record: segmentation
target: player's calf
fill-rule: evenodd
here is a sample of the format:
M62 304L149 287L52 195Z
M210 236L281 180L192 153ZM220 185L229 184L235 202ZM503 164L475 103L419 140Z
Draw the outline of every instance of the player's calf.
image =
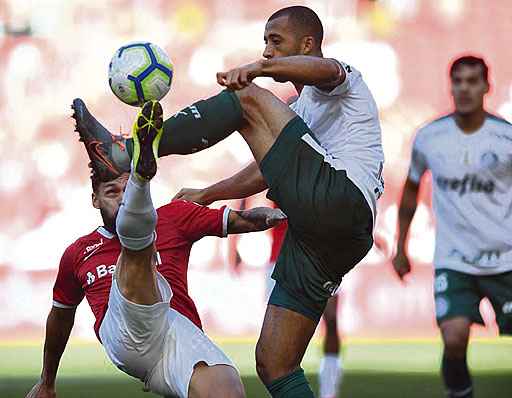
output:
M256 367L258 375L273 397L286 398L290 397L301 398L313 398L314 396L300 364L307 346L314 332L317 323L297 312L273 305L268 305L261 334L256 347Z
M448 398L456 397L459 398L471 398L473 395L472 381L467 362L466 354L469 336L471 320L463 317L457 317L443 321L440 325L444 346L444 350L442 362L441 371L446 388Z

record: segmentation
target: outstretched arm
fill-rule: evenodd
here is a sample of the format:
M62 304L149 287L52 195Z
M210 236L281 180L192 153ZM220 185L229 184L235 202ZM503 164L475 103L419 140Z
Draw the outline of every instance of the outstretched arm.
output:
M69 309L59 308L53 306L48 316L46 326L46 333L43 358L43 367L40 380L27 395L26 398L52 398L56 397L55 387L55 383L57 372L61 357L67 344L74 322L76 308Z
M221 181L203 189L196 189L184 188L180 190L173 200L185 200L197 203L206 206L216 201L222 200L239 199L247 197L263 191L268 187L255 161L245 168L231 177Z
M240 211L230 210L227 230L228 234L235 234L251 232L262 231L273 227L286 220L286 215L281 210L267 207L257 207L251 209Z
M345 71L338 62L332 59L320 57L301 55L293 56L265 59L224 72L217 73L217 80L219 84L233 90L238 90L247 86L254 78L263 76L270 77L279 82L283 82L290 81L298 84L318 86L324 88L333 88L344 81L345 77Z
M419 184L408 178L405 183L400 204L398 216L398 233L397 252L395 257L393 260L393 268L401 280L406 274L410 272L410 265L405 248L406 246L406 241L410 225L416 210L418 202L417 198L419 189Z

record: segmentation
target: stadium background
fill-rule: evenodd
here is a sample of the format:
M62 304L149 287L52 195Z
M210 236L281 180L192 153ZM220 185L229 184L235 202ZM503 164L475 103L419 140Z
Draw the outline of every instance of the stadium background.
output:
M111 55L121 45L134 40L149 40L166 49L174 62L175 74L171 93L162 101L167 116L192 102L217 92L215 72L259 58L263 49L263 29L267 17L278 8L297 3L280 0L239 1L215 0L176 1L100 0L0 0L0 351L7 360L0 368L0 385L16 375L34 376L39 372L44 325L51 302L51 289L61 253L76 238L91 231L102 221L91 205L86 154L72 129L70 102L80 95L95 115L112 131L128 133L137 110L121 103L111 94L107 81L107 68ZM409 339L434 339L424 347L414 346L420 352L435 350L430 365L437 366L439 348L433 312L431 260L433 256L434 228L428 184L412 226L409 250L414 259L413 272L403 284L392 274L390 262L395 242L398 197L407 171L411 139L417 126L450 110L448 64L463 52L483 55L491 67L492 90L486 103L489 109L510 119L512 115L511 53L506 40L512 30L512 4L507 0L314 0L301 2L317 11L325 26L324 53L350 63L363 72L380 108L383 133L386 191L380 201L376 232L379 244L343 281L340 310L340 332L374 363L371 344L359 346L355 343L390 338L400 349L376 343L384 352L382 362L399 354L410 358ZM207 332L225 342L247 341L245 348L229 347L251 369L251 345L257 335L265 307L265 278L270 250L270 233L260 233L221 240L209 237L196 244L191 257L189 279L191 295L196 301ZM212 149L191 156L164 158L152 187L155 204L163 205L182 187L202 187L241 169L252 157L243 140L235 134ZM510 376L512 371L512 346L508 340L493 340L497 332L490 305L484 301L481 308L488 327L475 327L473 335L481 338L483 357ZM72 337L74 344L94 342L92 313L86 304L80 305ZM292 85L279 85L265 78L257 81L285 99L294 94ZM233 207L267 204L263 194L242 202L228 203ZM494 346L507 360L498 365L486 350ZM306 358L312 369L318 355L314 351ZM8 365L8 358L20 360L27 366ZM32 342L33 350L23 355L27 342ZM97 352L87 343L85 352ZM352 364L364 369L365 361Z

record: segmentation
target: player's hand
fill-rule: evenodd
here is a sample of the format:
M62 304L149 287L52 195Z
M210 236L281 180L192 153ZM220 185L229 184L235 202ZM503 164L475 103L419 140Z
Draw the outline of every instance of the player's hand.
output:
M251 83L253 79L261 75L262 66L260 62L255 62L250 64L235 68L230 70L226 72L217 72L217 80L218 84L232 90L240 90L246 87Z
M56 398L56 393L55 388L42 383L40 380L31 390L26 396L25 398Z
M182 188L173 198L172 200L184 200L196 203L202 205L207 206L214 202L207 199L204 190L202 189Z
M287 215L278 208L272 208L262 207L261 210L264 215L265 213L265 221L266 225L270 228L276 226L282 222L287 219Z
M411 268L409 260L407 256L403 251L399 251L396 255L392 260L393 268L397 275L402 281L404 277L404 276L408 274L411 270Z

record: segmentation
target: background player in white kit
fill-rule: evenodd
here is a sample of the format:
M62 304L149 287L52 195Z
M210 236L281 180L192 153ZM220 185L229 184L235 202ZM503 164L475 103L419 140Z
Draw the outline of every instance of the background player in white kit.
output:
M55 383L58 365L73 326L76 307L85 296L96 318L95 331L111 361L122 371L144 382L147 390L168 397L244 397L243 387L238 373L229 359L201 330L201 322L187 288L187 272L188 260L193 242L206 235L224 236L228 233L246 232L267 229L283 219L284 215L277 209L260 208L239 212L223 208L218 210L210 209L186 201L175 201L158 209L158 217L151 200L149 182L156 173L156 155L162 130L162 109L156 101L146 103L139 115L133 135L136 149L131 173L111 174L103 173L100 180L98 170L106 159L95 151L95 141L77 114L86 112L81 101L75 100L74 105L77 128L91 158L94 206L100 209L105 226L75 241L63 255L54 289L54 303L48 318L41 381L28 393L27 398L52 398L56 396Z
M484 108L484 97L489 92L488 69L483 59L471 56L466 56L455 60L450 69L451 89L455 107L455 112L432 122L419 130L414 140L410 170L405 184L399 211L399 234L397 254L393 261L394 269L401 278L411 270L406 251L406 236L417 205L417 196L421 177L427 169L432 172L433 203L436 220L435 279L434 285L436 316L442 335L444 346L442 373L448 397L466 398L473 396L473 386L466 359L471 323L484 323L478 309L481 299L487 296L493 307L501 334L512 334L512 125L500 118L487 113Z

